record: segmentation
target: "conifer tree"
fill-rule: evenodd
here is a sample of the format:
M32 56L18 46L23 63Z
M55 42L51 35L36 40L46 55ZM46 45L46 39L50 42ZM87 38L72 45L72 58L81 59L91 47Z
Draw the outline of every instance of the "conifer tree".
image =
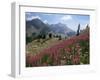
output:
M76 36L78 36L80 33L80 25L79 23L78 27Z

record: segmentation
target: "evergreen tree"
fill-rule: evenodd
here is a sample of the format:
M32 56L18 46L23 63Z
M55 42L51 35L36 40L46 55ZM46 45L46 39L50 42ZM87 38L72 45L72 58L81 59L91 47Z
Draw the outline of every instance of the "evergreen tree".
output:
M59 40L62 40L62 38L60 34L59 36Z
M78 36L80 33L80 25L79 23L78 27L76 36Z
M89 32L89 25L87 24L85 31L88 32Z
M46 34L42 35L42 39L46 39L46 35L44 35Z
M89 26L88 23L86 27L88 30Z
M52 38L52 33L49 33L49 38Z

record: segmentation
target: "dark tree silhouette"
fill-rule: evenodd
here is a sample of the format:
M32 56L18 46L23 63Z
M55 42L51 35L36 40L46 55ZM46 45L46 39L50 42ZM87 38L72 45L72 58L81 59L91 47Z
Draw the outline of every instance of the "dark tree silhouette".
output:
M86 28L89 28L89 25L87 24Z
M78 27L76 36L78 36L80 33L80 25L79 23Z
M30 43L31 41L32 43L33 38L31 37L26 37L26 44Z
M60 34L59 36L59 40L62 40L62 38Z
M89 24L86 25L86 30L89 30Z
M46 34L42 35L42 39L46 39L46 35L44 35Z
M52 38L52 33L49 33L49 38Z

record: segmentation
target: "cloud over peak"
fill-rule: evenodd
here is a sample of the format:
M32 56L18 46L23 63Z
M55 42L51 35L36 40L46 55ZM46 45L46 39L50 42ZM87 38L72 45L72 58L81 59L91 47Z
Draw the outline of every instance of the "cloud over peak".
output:
M38 19L42 19L38 16L32 16L30 17L29 17L25 20L31 21L29 20Z
M64 21L71 20L72 20L72 16L71 15L67 15L65 16L64 16L60 19Z

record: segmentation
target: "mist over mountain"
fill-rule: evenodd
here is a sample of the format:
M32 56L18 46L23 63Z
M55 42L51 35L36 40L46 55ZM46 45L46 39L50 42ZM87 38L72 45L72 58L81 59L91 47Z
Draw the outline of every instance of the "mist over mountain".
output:
M62 34L66 36L70 36L75 35L75 31L74 31L71 29L66 25L62 23L52 24L47 23L47 24L42 21L39 19L34 19L30 21L26 21L26 36L28 37L32 36L35 37L41 34L42 35L43 34L47 34L51 32L55 34Z
M69 36L71 36L75 34L75 33L76 32L71 29L65 24L61 23L56 23L58 24L51 24L50 27L53 32L57 34L57 33L60 34L58 33L63 34Z

